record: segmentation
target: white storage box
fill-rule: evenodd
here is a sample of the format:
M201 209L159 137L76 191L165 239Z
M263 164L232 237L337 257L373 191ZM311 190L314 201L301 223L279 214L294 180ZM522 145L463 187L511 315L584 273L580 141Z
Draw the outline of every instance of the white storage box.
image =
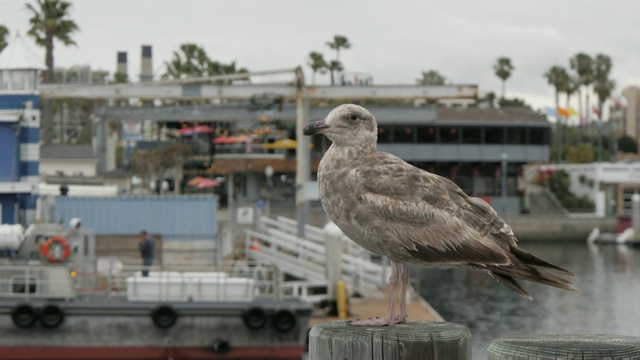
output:
M181 277L137 277L135 276L126 278L127 288L127 297L129 301L161 301L184 302L189 301L189 289L190 285L188 279Z
M213 278L194 278L192 281L192 298L194 302L215 301L251 301L254 296L254 280L249 278L221 278L217 279Z

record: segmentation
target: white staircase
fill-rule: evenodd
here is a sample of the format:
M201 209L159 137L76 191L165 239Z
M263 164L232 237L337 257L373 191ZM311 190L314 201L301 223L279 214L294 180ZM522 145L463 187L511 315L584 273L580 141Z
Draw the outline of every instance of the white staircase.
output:
M309 225L305 225L305 237L300 239L297 235L297 221L283 217L279 217L275 220L263 216L258 219L256 230L245 230L246 252L249 258L260 263L277 266L280 271L301 279L315 286L320 283L327 283L326 270L327 257L332 255L326 253L325 240L326 236L323 229ZM341 239L342 245L342 260L341 265L342 277L351 291L363 293L377 292L386 285L387 277L387 268L372 261L370 252L360 247L343 235Z

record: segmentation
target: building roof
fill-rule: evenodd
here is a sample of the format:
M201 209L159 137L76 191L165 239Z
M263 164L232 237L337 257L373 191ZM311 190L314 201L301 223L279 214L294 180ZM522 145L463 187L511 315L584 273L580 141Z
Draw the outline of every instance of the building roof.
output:
M0 54L0 70L45 69L44 62L42 58L35 52L32 49L25 39L18 33L17 33Z
M95 160L96 158L92 145L80 145L58 144L52 145L42 145L40 151L40 159L53 159L60 160L64 159L73 160Z

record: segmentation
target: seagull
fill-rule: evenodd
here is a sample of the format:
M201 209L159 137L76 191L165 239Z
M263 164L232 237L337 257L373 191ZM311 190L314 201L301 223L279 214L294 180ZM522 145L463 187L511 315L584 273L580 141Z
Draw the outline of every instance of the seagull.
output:
M572 283L561 275L575 275L571 272L549 263L518 247L512 230L488 203L479 198L468 196L454 182L416 167L391 154L377 151L377 124L373 115L365 108L352 104L344 104L333 109L324 120L309 123L303 130L304 135L323 134L333 142L320 161L317 175L321 202L329 218L355 243L375 253L388 257L391 261L388 309L387 316L353 321L351 326L390 326L407 321L406 296L409 280L409 265L446 268L451 267L463 267L487 272L501 284L521 296L531 300L532 296L515 280L522 279L573 291ZM400 298L399 315L395 315L396 297Z

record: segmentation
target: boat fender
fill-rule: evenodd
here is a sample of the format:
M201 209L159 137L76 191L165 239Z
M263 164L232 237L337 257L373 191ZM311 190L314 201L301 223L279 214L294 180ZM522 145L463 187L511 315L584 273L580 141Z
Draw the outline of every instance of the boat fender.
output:
M296 323L296 317L292 311L283 309L276 312L273 318L273 323L274 328L280 332L287 332L291 330L295 327Z
M213 352L217 354L224 354L228 353L231 349L231 347L228 341L222 340L217 340L213 343L212 348Z
M242 316L244 324L251 330L258 330L264 327L268 323L268 318L267 314L263 308L257 307L252 307L245 311Z
M157 327L165 329L169 328L175 324L177 320L178 316L176 311L172 307L168 305L161 305L154 309L151 314L153 322Z
M21 304L14 307L11 311L11 317L13 322L17 327L24 328L28 328L34 325L37 320L37 313L35 309L31 305L27 304Z
M52 236L45 241L39 249L40 253L46 257L49 262L53 263L57 263L65 261L69 257L71 253L71 246L68 240L61 236ZM61 254L56 254L56 252L51 250L54 244L59 244L63 249Z
M57 305L53 304L48 304L41 309L39 313L39 320L43 327L52 329L58 327L63 323L65 316L63 309Z

